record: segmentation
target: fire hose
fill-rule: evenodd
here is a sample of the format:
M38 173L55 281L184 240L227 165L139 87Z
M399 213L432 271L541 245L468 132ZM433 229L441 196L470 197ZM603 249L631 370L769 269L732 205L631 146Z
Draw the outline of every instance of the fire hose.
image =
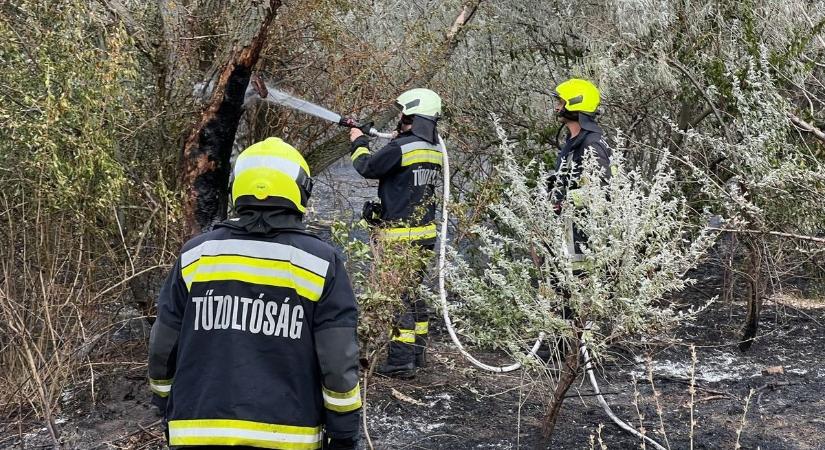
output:
M450 170L449 159L445 142L439 134L439 142L443 157L443 191L442 214L439 244L438 281L442 316L450 338L463 357L480 369L495 373L508 373L522 368L522 363L518 361L506 366L494 366L481 362L467 351L459 339L450 316L445 284L446 260L446 246L448 239L448 228L450 188L449 181ZM389 139L394 137L392 133L382 133L375 129L372 122L362 124L351 118L347 118L314 104L269 87L256 76L252 80L250 88L266 101L283 105L345 127L360 129L364 134ZM585 370L600 405L609 417L622 429L648 442L658 450L666 449L650 438L642 434L614 414L601 393L595 377L593 365L583 336L579 347L585 366ZM542 331L527 354L527 358L537 358L536 353L547 335ZM585 328L590 329L590 322Z
M522 365L519 361L507 366L491 366L480 361L467 352L459 339L449 316L445 282L446 260L446 245L448 238L448 205L450 196L449 179L450 170L448 153L445 142L439 134L439 142L443 155L443 191L441 229L439 244L439 258L438 265L439 291L443 318L451 340L459 351L467 360L480 369L496 373L505 373L520 369ZM579 343L579 349L585 365L585 371L599 403L602 408L614 423L622 429L648 442L658 450L667 450L655 441L641 433L615 415L602 394L595 377L594 369L584 337L584 332ZM545 333L541 332L529 352L527 357L536 357L536 353L545 337ZM585 326L585 332L593 326L589 321Z

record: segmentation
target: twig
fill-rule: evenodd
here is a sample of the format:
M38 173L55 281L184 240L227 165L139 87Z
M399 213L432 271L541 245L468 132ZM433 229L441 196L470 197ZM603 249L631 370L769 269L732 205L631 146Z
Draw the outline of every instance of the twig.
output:
M825 244L825 238L820 238L811 236L788 233L772 231L767 231L748 229L733 229L709 227L706 229L712 231L751 234L764 235L764 234L808 241Z
M93 302L97 300L104 295L118 287L126 283L132 279L137 277L149 271L159 268L164 268L169 266L167 265L156 265L144 269L130 276L125 278L119 282L105 289L99 293L93 298Z
M205 35L186 37L180 37L180 40L186 41L191 40L199 40L211 38L221 37L228 36L228 33L221 33L219 34Z
M369 370L364 375L364 384L362 394L362 412L363 430L369 450L375 450L368 430L367 409L367 392L369 380L373 373L375 365L385 346L383 346L377 351L376 351L369 366Z
M695 402L694 402L696 390L695 383L695 370L697 359L696 350L695 345L691 345L691 358L690 381L690 389L689 387L690 401L689 405L690 411L690 431L689 435L690 441L690 450L693 450L694 446L694 433L696 422L694 416L694 408Z
M114 213L120 237L128 260L132 270L132 274L134 274L135 270L134 262L125 239L123 228L121 223L120 214L117 210L117 206L113 206Z
M793 124L798 127L803 131L811 133L819 140L825 144L825 132L794 115L790 113L786 113L788 117Z
M163 436L156 434L148 429L146 428L151 428L161 423L160 419L150 424L145 427L139 423L137 424L140 429L141 430L147 434L151 435L157 439L161 439L164 437Z
M668 440L664 425L663 410L659 401L661 394L655 387L653 375L653 363L652 359L648 354L647 361L647 365L648 381L650 384L652 391L657 414L659 419L659 430L663 437L665 442L665 446L670 450L669 440Z
M755 391L754 389L751 389L748 396L745 400L745 404L743 409L743 413L740 425L736 431L736 441L734 449L737 450L741 449L740 440L741 434L746 424L746 418L749 407L750 401Z

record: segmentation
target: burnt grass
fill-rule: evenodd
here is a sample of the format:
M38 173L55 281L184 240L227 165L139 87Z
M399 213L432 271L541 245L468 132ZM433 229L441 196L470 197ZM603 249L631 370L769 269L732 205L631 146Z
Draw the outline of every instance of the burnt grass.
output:
M616 415L638 428L641 420L633 403L635 373L642 422L647 434L665 446L653 393L647 377L647 365L651 365L667 441L671 449L690 449L689 369L691 361L689 344L697 345L694 449L736 448L737 429L742 428L739 444L745 449L825 449L825 301L783 301L765 301L757 340L746 354L735 346L744 320L744 304L716 302L693 322L678 329L673 339L664 342L624 344L613 349L598 374L601 389ZM542 439L541 426L545 411L546 386L528 379L521 371L498 375L478 371L459 356L435 319L428 367L419 371L412 381L372 376L367 387L367 411L370 437L376 449L587 449L601 425L600 438L609 449L641 448L639 440L615 426L595 401L590 385L580 377L569 392L551 440ZM106 346L111 365L97 371L92 391L90 380L80 382L64 395L57 415L63 448L93 449L163 449L162 428L151 404L145 377L145 332L140 331L125 341ZM0 427L0 448L53 448L42 424L33 419ZM721 290L719 271L709 266L693 275L700 280L696 286L678 294L680 303L700 305ZM491 363L509 364L505 354L479 352L478 357ZM766 369L780 365L783 373L769 374ZM743 425L742 420L747 397L753 388Z

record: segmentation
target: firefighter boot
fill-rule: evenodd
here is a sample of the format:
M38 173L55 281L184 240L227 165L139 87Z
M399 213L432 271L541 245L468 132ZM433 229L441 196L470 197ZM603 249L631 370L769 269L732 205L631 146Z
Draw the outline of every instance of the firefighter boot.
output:
M415 366L413 362L397 365L393 365L388 362L378 366L376 369L376 373L389 377L403 379L410 379L415 377Z
M376 368L376 372L386 376L398 378L411 378L415 376L414 353L414 346L415 338L413 329L395 329L389 345L388 354L386 362Z

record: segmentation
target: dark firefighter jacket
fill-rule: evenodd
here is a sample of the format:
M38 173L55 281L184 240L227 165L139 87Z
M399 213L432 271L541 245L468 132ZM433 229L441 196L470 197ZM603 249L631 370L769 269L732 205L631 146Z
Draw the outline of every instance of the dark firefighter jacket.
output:
M278 449L321 449L323 428L328 437L344 439L358 435L361 401L358 380L357 310L354 295L340 256L332 247L303 231L298 217L291 228L270 230L267 234L250 233L235 220L218 224L214 230L188 241L162 288L158 302L158 316L151 333L149 363L150 387L155 395L168 398L166 413L170 446L205 445L223 446L238 445Z
M415 134L411 131L400 134L381 149L373 153L368 149L369 141L364 135L358 138L351 144L351 159L356 170L366 178L379 180L378 193L382 206L381 223L382 234L384 238L392 240L414 240L425 244L434 242L436 237L435 212L436 208L435 189L440 181L443 154L434 129L432 133L423 133ZM427 140L418 136L427 136Z
M557 156L554 174L551 178L551 187L553 191L553 199L557 204L564 200L568 190L573 203L577 206L581 206L587 201L581 195L578 188L589 180L582 180L583 164L587 152L593 152L606 178L611 177L610 160L612 151L603 136L603 131L599 125L589 117L585 116L587 120L582 123L582 131L574 138L568 138Z

